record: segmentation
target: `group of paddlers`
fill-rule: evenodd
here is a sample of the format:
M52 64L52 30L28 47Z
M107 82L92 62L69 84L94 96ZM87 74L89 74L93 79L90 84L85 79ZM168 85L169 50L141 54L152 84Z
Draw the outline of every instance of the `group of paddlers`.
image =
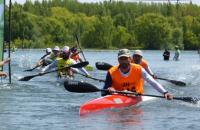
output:
M78 50L76 46L75 46L71 48L69 46L65 46L61 49L57 46L56 45L53 49L49 48L46 48L46 54L40 58L40 59L33 68L42 67L41 69L41 73L47 72L53 70L58 69L58 76L59 78L64 77L72 77L75 75L73 74L80 71L83 73L87 76L91 76L90 75L86 70L86 69L82 67L83 68L77 68L79 69L73 68L67 68L63 69L61 68L66 67L70 65L75 64L79 62L83 62L83 61L80 56Z

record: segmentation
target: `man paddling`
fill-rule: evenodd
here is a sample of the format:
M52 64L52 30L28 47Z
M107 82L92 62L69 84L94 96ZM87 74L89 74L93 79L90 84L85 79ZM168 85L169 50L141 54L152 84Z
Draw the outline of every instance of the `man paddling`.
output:
M70 49L71 55L70 57L78 63L79 62L83 62L83 61L80 56L78 51L77 46L75 46ZM86 76L90 77L90 75L84 67L78 69L80 70L80 71L86 74Z
M154 78L156 78L156 75L154 75L148 64L148 63L144 58L143 60L143 55L141 50L135 50L132 57L132 61L130 62L141 65L145 70L147 73L148 71L148 75L149 74Z
M46 53L46 54L42 56L35 66L35 67L44 66L42 67L46 66L52 62L53 61L49 60L49 58L52 52L52 49L51 48L47 48L45 49Z
M52 52L51 55L50 54L49 59L53 61L59 59L60 57L60 48L57 46L55 46L53 50L53 54Z
M72 53L70 57L76 61L77 62L83 62L82 58L80 56L78 51L77 46L73 46L75 47L70 48L71 53Z
M135 92L139 94L143 94L144 92L142 81L143 78L145 80L159 92L164 95L165 98L169 100L173 99L173 96L167 91L163 88L163 86L153 79L140 65L134 64L131 63L131 58L130 53L128 49L120 49L118 53L118 59L119 65L114 66L108 70L105 83L103 89L108 89L110 93L116 90L123 91L130 91ZM102 96L104 96L108 93L102 93Z
M57 67L59 69L58 73L58 77L60 78L63 77L67 78L68 77L74 77L73 73L73 69L69 68L61 70L60 69L64 68L62 67L66 67L68 66L77 63L72 59L70 57L70 53L69 46L68 48L67 46L63 48L61 55L62 58L58 60Z

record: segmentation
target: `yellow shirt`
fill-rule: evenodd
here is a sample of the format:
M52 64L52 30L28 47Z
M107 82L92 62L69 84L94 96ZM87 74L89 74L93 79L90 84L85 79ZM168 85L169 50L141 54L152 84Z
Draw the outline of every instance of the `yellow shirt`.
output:
M58 60L57 69L58 67L58 73L67 72L65 70L67 69L60 70L64 67L66 67L70 65L74 64L74 60L70 58L67 60L61 58L61 59Z

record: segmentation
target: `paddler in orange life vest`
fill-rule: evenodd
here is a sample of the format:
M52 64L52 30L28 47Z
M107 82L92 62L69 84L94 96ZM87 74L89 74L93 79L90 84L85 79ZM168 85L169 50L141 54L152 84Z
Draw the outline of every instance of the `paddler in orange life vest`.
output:
M77 46L73 46L75 47L70 48L71 53L72 53L70 57L72 57L70 58L74 60L78 63L79 62L83 62L83 61L80 56L78 51ZM86 76L90 77L90 75L84 67L78 69L86 75Z
M75 47L70 48L70 50L72 54L71 53L71 58L75 60L77 62L83 62L83 61L80 56L78 51L77 46L73 46Z
M132 61L130 62L141 65L145 70L147 73L148 71L148 74L152 76L152 77L156 79L157 78L156 74L155 76L149 66L147 61L143 59L143 55L141 50L135 50L132 57Z
M121 91L130 91L135 92L139 94L143 94L144 92L143 84L141 83L143 78L145 80L159 92L164 95L165 98L169 100L173 99L173 97L169 92L164 89L164 87L155 80L144 70L140 65L134 64L131 63L131 58L130 53L128 49L120 49L118 53L118 60L119 64L110 68L108 71L103 89L108 89L111 93L116 90ZM102 96L104 96L108 93L102 93Z

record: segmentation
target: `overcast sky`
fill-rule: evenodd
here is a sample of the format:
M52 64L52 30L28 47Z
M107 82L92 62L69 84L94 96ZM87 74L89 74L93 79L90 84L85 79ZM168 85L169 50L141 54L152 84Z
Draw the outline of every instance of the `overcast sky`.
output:
M100 2L100 1L104 1L104 0L77 0L81 2ZM23 4L26 0L12 0L12 2L15 2L16 1L17 3L22 3ZM191 0L194 3L200 5L200 0ZM183 3L186 2L188 3L190 0L179 0L179 1L183 1ZM123 0L123 1L136 1L136 0ZM9 3L9 0L6 0L6 4L8 4ZM157 0L157 1L162 1L162 0ZM156 1L156 0L152 0L152 1ZM32 0L32 1L35 1L35 0ZM42 0L39 0L39 1L42 1ZM140 1L140 0L137 0L137 1ZM167 0L164 0L164 1L167 1ZM174 0L171 1L174 1ZM142 0L141 0L142 1ZM144 0L145 1L145 0ZM150 1L150 0L149 1Z

